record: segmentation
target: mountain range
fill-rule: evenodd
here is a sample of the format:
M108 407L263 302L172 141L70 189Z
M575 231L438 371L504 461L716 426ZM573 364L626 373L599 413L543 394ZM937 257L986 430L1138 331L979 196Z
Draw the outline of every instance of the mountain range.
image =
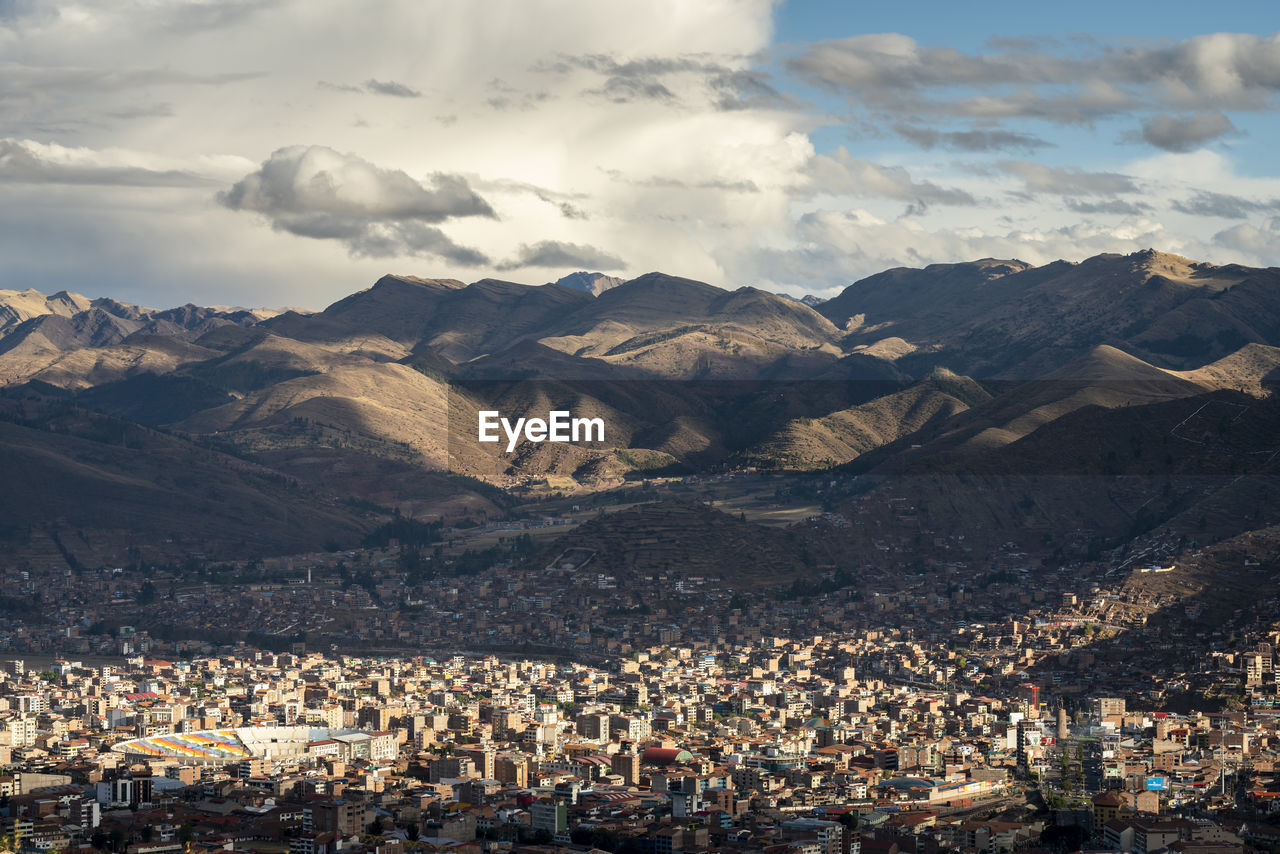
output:
M832 300L802 301L747 287L730 290L657 272L626 281L580 272L546 285L389 275L318 312L194 306L157 310L75 294L0 289L0 455L23 474L0 485L0 503L17 509L1 535L32 556L67 552L115 556L123 549L241 555L354 543L391 510L423 519L499 514L513 487L603 492L645 475L760 469L832 472L909 501L906 483L933 476L1033 477L1061 471L1062 446L1087 461L1141 411L1157 421L1209 407L1244 407L1265 420L1280 373L1280 269L1216 266L1150 250L1039 266L997 259L890 270L853 283ZM604 420L605 441L575 445L523 444L512 454L474 441L477 412L543 413L557 407ZM1027 514L987 508L994 537L1016 528ZM1191 497L1163 502L1154 525L1194 511ZM1233 439L1259 465L1269 439L1253 434ZM1169 451L1171 476L1200 477L1193 463ZM1092 467L1080 463L1078 475L1120 477L1122 466ZM1089 523L1129 534L1135 521L1117 512L1115 524ZM946 524L962 526L972 521L959 510ZM1005 500L987 495L971 507Z

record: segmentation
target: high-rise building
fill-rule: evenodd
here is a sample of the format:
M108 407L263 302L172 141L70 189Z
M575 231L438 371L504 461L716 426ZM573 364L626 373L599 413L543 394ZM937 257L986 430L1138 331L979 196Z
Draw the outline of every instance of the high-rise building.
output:
M640 756L636 753L619 753L613 755L610 762L613 773L620 775L626 785L638 785L640 772Z

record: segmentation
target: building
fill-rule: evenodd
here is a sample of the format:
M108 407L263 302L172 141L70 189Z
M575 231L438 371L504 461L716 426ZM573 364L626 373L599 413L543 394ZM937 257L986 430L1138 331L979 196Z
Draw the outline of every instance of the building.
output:
M529 808L531 820L531 827L534 831L545 830L553 837L564 832L567 828L567 808L565 804L543 798L531 804Z
M623 781L626 785L638 785L640 774L640 756L635 753L616 753L610 759L611 770L616 774L622 777Z

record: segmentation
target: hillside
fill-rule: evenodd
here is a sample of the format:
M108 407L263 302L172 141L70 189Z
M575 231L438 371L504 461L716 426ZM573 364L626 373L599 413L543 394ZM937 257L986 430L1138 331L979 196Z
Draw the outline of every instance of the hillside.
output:
M845 345L869 344L889 336L899 337L926 354L910 358L909 364L935 363L974 377L1005 376L1027 379L1062 365L1100 344L1109 344L1162 367L1185 369L1223 357L1248 343L1276 344L1276 318L1280 308L1280 270L1211 265L1149 250L1129 256L1101 255L1076 263L1060 261L1040 267L995 259L918 269L896 269L856 282L835 298L817 307L819 312L846 331Z
M697 502L663 501L641 505L597 518L560 537L526 561L526 568L613 575L619 588L643 591L642 599L662 600L673 595L677 580L700 579L714 584L721 582L743 587L776 585L779 578L797 578L817 574L817 566L829 563L830 557L820 545L804 541L792 532L744 521Z
M98 411L125 424L174 430L173 442L214 443L250 467L327 495L376 504L425 519L501 514L501 502L473 477L518 494L605 492L639 478L742 470L823 471L868 475L859 492L892 477L898 503L956 509L932 518L945 528L973 525L972 541L1014 534L1054 539L1068 526L1084 527L1089 541L1121 536L1135 526L1132 505L1157 506L1168 520L1202 503L1150 502L1151 482L1077 490L1062 479L968 491L929 480L935 475L1004 478L1057 471L1066 449L1106 446L1096 427L1125 431L1133 413L1175 412L1213 392L1266 397L1280 378L1280 271L1200 263L1154 251L1035 266L996 259L889 271L855 282L829 302L801 301L746 287L730 290L656 271L625 282L580 272L545 286L390 275L316 313L193 306L158 310L65 292L47 296L31 289L0 291L0 388L77 409ZM541 417L555 408L603 421L605 441L570 444L520 442L514 451L476 441L479 411ZM50 433L27 436L27 448L54 441ZM872 512L892 529L901 513ZM1109 469L1088 477L1124 478Z
M332 501L324 500L271 470L120 419L86 412L57 401L27 400L0 399L0 463L7 475L0 483L0 502L6 509L3 530L7 553L15 560L60 556L72 565L112 565L138 560L176 560L196 552L220 559L301 552L356 544L373 522Z

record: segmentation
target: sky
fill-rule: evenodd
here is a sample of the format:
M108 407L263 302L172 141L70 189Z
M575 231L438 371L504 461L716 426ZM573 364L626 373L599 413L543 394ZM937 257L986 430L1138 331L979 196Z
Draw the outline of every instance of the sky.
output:
M1152 248L1214 263L1280 265L1280 17L1263 2L892 3L713 0L0 0L0 289L70 290L163 308L184 303L321 308L387 274L543 283L581 269L629 278L655 269L720 285L825 296L881 269L997 257L1040 263Z

